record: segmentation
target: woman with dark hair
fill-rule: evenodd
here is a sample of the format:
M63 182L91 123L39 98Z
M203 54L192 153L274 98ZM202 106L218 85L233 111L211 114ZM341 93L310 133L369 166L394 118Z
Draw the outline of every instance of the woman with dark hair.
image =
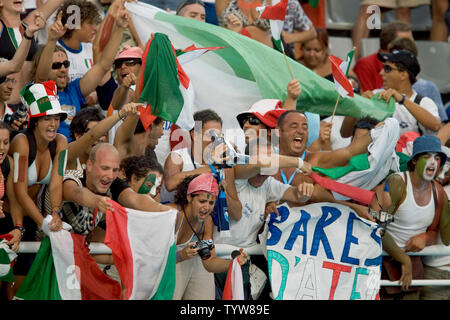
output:
M142 194L147 194L155 200L159 202L160 201L159 196L162 184L164 172L162 166L154 159L144 156L132 156L124 159L121 162L120 168L125 177L128 184L135 192Z
M177 253L176 254L177 263L176 270L176 285L173 300L213 300L215 296L215 287L213 274L227 271L231 260L217 259L213 243L213 233L214 225L210 215L214 208L215 202L219 193L219 187L215 178L209 173L190 176L184 179L177 187L175 198L175 203L168 205L178 210L175 228ZM247 254L240 248L240 253L237 257L242 266L247 260Z
M300 62L313 71L319 75L331 81L333 81L332 71L331 67L331 63L328 58L329 54L328 37L328 33L326 29L320 28L315 28L316 32L316 36L315 38L304 43L303 48L303 58Z
M22 99L29 109L30 119L29 127L19 133L13 138L9 152L14 157L14 192L18 202L23 210L25 216L24 221L24 239L31 241L39 240L36 227L41 227L45 216L50 214L53 218L49 226L51 231L57 231L61 229L62 223L60 216L62 199L62 175L59 171L59 153L67 148L67 139L56 132L60 124L68 115L60 108L55 81L48 81L41 83L29 84L21 90ZM35 254L30 254L31 261L21 260L21 256L17 257L16 268L22 261L26 264L23 269L14 271L18 275L26 274ZM20 285L22 280L16 281L16 285ZM47 193L51 197L44 197ZM46 188L50 191L45 192Z

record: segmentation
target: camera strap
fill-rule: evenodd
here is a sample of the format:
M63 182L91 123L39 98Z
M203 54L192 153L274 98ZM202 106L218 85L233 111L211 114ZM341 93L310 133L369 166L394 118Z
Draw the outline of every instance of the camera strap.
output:
M203 240L204 236L205 229L204 228L204 222L202 222L201 229L202 230L203 228L202 238L201 240L197 233L192 226L189 221L184 210L182 210L184 216L188 224L195 235L199 241L202 240Z

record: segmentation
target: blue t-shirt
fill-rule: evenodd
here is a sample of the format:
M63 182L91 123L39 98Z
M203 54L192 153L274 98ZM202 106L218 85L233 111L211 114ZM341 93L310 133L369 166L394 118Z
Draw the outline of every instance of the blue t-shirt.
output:
M61 123L57 132L63 134L67 138L69 142L71 141L70 136L70 124L75 115L81 108L85 104L85 100L81 92L80 83L80 77L69 83L69 85L62 91L58 91L58 96L61 107L63 111L67 112L67 117L65 121Z

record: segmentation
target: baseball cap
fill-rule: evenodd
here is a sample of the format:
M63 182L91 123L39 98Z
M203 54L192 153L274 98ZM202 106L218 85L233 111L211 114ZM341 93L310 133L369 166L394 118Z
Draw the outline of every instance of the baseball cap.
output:
M394 62L402 64L408 71L412 72L415 77L420 73L420 65L415 55L407 50L395 50L391 53L378 53L378 59L383 62Z
M258 101L250 107L248 111L244 111L237 115L237 121L242 129L245 121L249 115L253 115L257 117L263 124L272 129L276 127L278 119L281 115L288 110L282 108L282 101L277 99L263 99Z

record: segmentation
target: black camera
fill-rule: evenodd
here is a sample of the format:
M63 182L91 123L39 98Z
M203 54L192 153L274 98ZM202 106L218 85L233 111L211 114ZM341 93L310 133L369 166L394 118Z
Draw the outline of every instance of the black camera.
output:
M213 240L212 239L208 240L201 240L197 241L195 245L191 246L192 250L193 249L199 248L198 253L199 255L202 260L206 260L210 258L211 257L211 253L210 251L215 248L214 247Z
M380 225L381 229L381 236L383 236L385 232L386 228L388 224L394 221L394 216L383 210L377 211L369 210L369 211L371 215L376 221L377 224Z
M11 128L13 126L12 125L15 120L22 121L23 121L19 129L20 130L24 129L27 126L28 122L27 120L28 108L25 104L21 103L20 103L16 110L12 113L14 114L9 114L5 115L4 120L4 122L8 124ZM25 121L22 120L26 119L25 120Z

